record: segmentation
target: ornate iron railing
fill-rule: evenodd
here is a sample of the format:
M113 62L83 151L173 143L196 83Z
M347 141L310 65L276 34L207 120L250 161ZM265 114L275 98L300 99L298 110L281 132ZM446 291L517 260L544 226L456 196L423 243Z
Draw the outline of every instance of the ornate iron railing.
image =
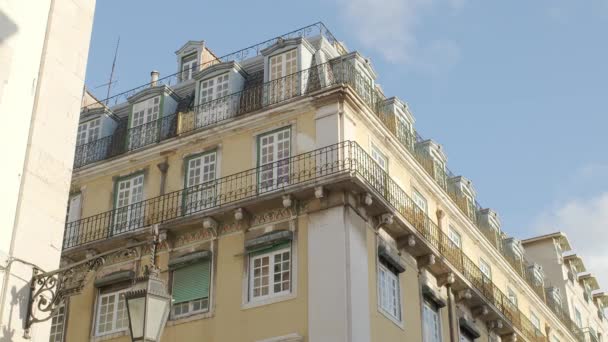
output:
M337 176L352 177L359 177L376 193L390 204L394 210L403 216L425 239L434 248L465 278L470 282L475 289L530 341L544 341L544 337L517 308L513 306L508 298L479 268L461 249L454 245L445 233L432 221L379 165L355 142L347 141L301 154L282 160L160 196L73 222L67 224L64 238L64 248L70 248L98 240L136 231L152 224L163 223L186 217L240 201L288 192L292 188L308 184L323 184L324 178L329 182L335 182Z
M75 169L103 160L107 159L187 133L197 130L201 130L224 121L271 106L339 84L358 84L363 77L350 62L330 61L275 80L271 81L216 99L202 103L185 112L169 115L142 125L124 130L117 130L113 135L88 143L76 147L74 165ZM379 94L374 88L360 89L370 101L370 105L379 101Z
M241 62L246 59L258 56L264 48L271 46L281 40L290 39L300 37L307 37L322 36L341 54L347 53L345 48L333 35L322 22L318 22L265 41L208 61L199 66L195 65L188 70L183 70L159 79L155 83L156 86L163 85L171 86L181 82L184 73L194 72L212 65L224 62L233 61ZM128 90L91 104L82 108L83 110L104 104L107 106L114 106L125 101L131 96L143 90L151 87L152 83L147 83Z

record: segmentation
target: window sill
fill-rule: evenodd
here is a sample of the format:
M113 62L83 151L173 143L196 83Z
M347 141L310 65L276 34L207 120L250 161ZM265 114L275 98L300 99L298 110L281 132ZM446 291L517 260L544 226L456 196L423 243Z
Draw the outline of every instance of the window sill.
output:
M167 326L173 326L186 323L197 320L210 318L214 316L214 313L211 311L206 311L204 312L200 312L194 313L176 318L175 319L171 319L167 322Z
M281 302L292 300L296 298L297 298L297 294L291 293L289 294L283 295L275 297L267 298L262 300L256 301L251 301L242 305L240 309L245 310L255 308L257 307L269 305Z
M90 341L93 342L97 342L109 340L129 335L129 334L128 330L117 331L119 332L108 333L103 335L95 336L91 337Z
M404 325L402 320L398 320L390 314L380 307L378 307L378 312L379 312L385 317L402 330L405 330Z

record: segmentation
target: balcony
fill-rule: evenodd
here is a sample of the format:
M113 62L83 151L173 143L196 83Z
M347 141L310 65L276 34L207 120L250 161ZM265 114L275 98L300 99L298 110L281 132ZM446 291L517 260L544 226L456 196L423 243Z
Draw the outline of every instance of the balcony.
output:
M545 341L545 337L532 324L511 302L505 294L489 279L485 277L477 265L460 249L454 245L448 237L375 162L357 143L348 141L298 155L267 165L220 178L214 181L170 193L137 203L131 206L120 208L76 221L67 224L64 240L64 249L70 249L97 241L138 231L154 224L166 224L197 215L204 215L216 208L239 204L241 202L289 193L304 186L335 184L339 179L358 182L369 191L376 194L389 205L391 209L405 219L407 229L412 229L419 233L430 247L443 256L452 270L472 287L483 299L490 306L529 341ZM259 174L265 170L277 167L288 168L289 172L280 178L260 181Z

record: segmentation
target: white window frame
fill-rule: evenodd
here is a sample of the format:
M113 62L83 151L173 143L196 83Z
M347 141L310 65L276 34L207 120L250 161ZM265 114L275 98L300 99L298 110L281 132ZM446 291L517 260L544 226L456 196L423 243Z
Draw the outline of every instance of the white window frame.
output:
M299 72L298 49L294 48L268 57L268 66L269 96L268 103L274 103L279 102L290 98L297 95Z
M508 286L507 291L508 297L511 303L516 307L518 307L518 297L516 293L509 287Z
M378 306L381 312L389 316L389 318L400 324L402 321L401 294L399 274L392 271L379 260L378 261Z
M138 127L159 119L161 115L161 110L160 106L161 102L161 96L159 95L133 104L132 116L131 117L130 128Z
M414 187L412 189L412 198L414 202L423 212L428 214L428 203L425 197Z
M257 302L264 301L270 298L275 298L291 294L293 287L293 282L294 278L293 271L293 252L292 243L287 247L278 250L253 256L249 255L248 270L248 294L249 302ZM283 253L289 253L289 263L288 267L289 277L289 288L286 290L281 290L275 293L274 286L276 285L274 281L275 271L275 257L280 254L283 259ZM268 293L265 295L254 296L255 284L255 270L254 265L256 260L260 260L267 257L269 262L268 267L268 273L267 277L268 281ZM280 280L282 289L282 284L286 280ZM282 259L281 259L280 263L286 262ZM259 277L260 281L262 281L263 277ZM281 273L286 272L283 269Z
M574 310L575 322L578 326L578 327L582 329L583 327L582 315L580 311L577 307L574 307Z
M67 320L67 304L60 304L53 313L51 320L51 327L49 337L49 342L65 342L65 331Z
M383 171L388 172L388 166L389 160L387 156L374 144L372 142L371 147L371 154L372 158L380 167Z
M101 336L124 331L129 330L128 315L125 300L122 294L127 291L125 290L116 291L102 294L103 293L99 293L97 300L97 305L95 319L95 336ZM100 332L100 322L102 306L102 300L107 297L114 297L113 307L112 314L112 329L107 331ZM116 327L117 323L117 317L119 305L122 300L123 305L123 309L125 317L126 323L124 327Z
M79 124L77 132L76 145L77 146L83 145L99 139L101 134L101 118L96 118Z
M531 310L530 311L530 320L532 324L538 331L542 331L541 328L541 323L540 319L536 313Z
M232 113L229 112L231 101L227 98L230 90L230 72L226 72L218 75L201 80L198 84L198 106L196 106L196 127L201 127L213 124L223 119L230 117Z
M114 208L115 212L114 223L114 233L121 233L127 231L133 219L133 216L139 216L139 220L144 220L144 212L142 206L132 206L144 200L144 173L139 173L141 174L133 175L116 181L115 192L116 190ZM128 185L128 188L121 189L122 184ZM127 195L121 199L121 195L128 191ZM125 208L127 209L120 210L120 208Z
M218 152L214 150L202 153L198 155L190 157L186 159L186 164L185 188L187 189L185 201L187 206L186 211L187 213L199 211L199 210L212 207L215 203L216 187L215 181L217 178ZM194 201L195 205L191 206Z
M486 276L489 280L492 280L492 269L490 264L481 257L479 259L479 268L482 274Z
M423 313L422 317L423 331L423 342L441 342L442 338L441 317L439 310L434 304L423 298ZM432 323L435 328L433 332L434 334L433 336L429 336L424 332L430 332L431 328L428 324ZM434 322L427 322L427 317L428 319L430 314L431 315L430 319L434 319Z
M462 249L462 235L451 225L449 225L448 232L448 237L450 241L460 249Z
M285 127L269 132L257 136L257 165L259 169L258 174L258 187L263 192L275 190L280 187L290 183L290 158L292 154L292 134L291 127ZM272 138L272 142L264 144L264 140ZM271 152L264 153L265 147L267 152L270 148ZM285 152L285 144L289 145L288 146ZM272 184L265 184L270 181ZM284 137L287 133L287 138ZM280 149L281 145L284 148ZM287 151L287 156L284 155ZM271 154L270 158L267 157Z
M181 72L181 80L182 82L186 81L191 80L193 75L197 70L196 70L198 63L198 51L182 56L180 60L181 66L180 68ZM184 59L194 57L194 59L184 62Z

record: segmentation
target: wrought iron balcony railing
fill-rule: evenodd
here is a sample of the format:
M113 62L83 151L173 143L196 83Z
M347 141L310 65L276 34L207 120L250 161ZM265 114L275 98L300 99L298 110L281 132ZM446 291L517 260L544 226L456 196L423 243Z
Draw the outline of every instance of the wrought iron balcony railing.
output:
M68 248L134 231L153 224L164 223L244 200L280 193L288 192L292 189L308 184L322 185L324 181L335 182L335 176L357 177L408 221L412 227L422 235L429 245L446 258L453 268L471 283L473 287L529 341L545 341L545 338L494 283L482 273L478 266L459 248L446 235L414 202L406 193L356 142L346 141L228 176L195 186L187 188L66 224L64 239L64 248Z
M318 65L281 78L248 88L242 91L200 104L187 111L163 117L140 126L127 129L118 130L112 135L76 147L74 165L75 169L103 160L111 158L190 132L204 129L227 120L271 106L330 87L340 84L357 85L364 78L351 63L335 60ZM378 102L379 97L378 92L370 87L364 88L357 86L358 90L368 98L371 106Z
M265 41L225 55L204 63L200 66L196 65L189 69L178 72L159 79L155 85L165 85L170 86L180 83L184 74L193 73L211 65L231 61L243 62L242 61L259 55L264 48L274 45L276 41L301 37L305 38L309 37L322 36L341 54L347 53L345 48L334 36L322 22L312 24ZM147 83L125 91L84 107L83 110L104 104L107 106L113 106L126 101L129 97L146 89L151 87L151 83Z

